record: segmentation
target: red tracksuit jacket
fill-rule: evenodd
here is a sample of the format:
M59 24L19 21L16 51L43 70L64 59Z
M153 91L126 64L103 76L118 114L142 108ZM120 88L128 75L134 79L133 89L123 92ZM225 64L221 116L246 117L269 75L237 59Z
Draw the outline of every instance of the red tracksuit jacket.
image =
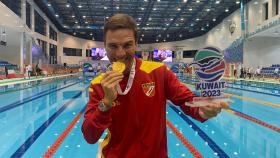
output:
M192 101L194 94L177 79L176 77L164 64L160 63L144 61L136 59L136 72L133 84L128 94L124 96L118 95L115 106L105 112L101 112L98 108L99 101L104 97L104 93L100 84L101 77L99 76L92 81L89 90L90 97L84 117L85 117L82 127L82 130L84 137L88 143L94 143L98 141L105 129L108 129L108 134L102 144L103 148L102 152L102 156L108 158L168 158L166 127L166 101L167 99L180 106L184 113L200 121L206 121L198 115L198 108L191 108L183 104L187 101ZM121 88L124 89L128 79L124 79L120 84Z

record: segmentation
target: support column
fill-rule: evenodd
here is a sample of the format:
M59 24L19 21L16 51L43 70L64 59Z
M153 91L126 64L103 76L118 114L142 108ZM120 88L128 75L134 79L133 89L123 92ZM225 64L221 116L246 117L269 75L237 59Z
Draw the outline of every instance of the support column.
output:
M22 73L23 75L24 71L24 51L27 51L25 50L24 49L24 44L25 38L24 40L25 36L24 38L25 34L24 36L25 33L24 32L20 32L20 37L19 35L20 43L20 49L19 54L20 52L19 56L20 60L19 59L20 63L19 62L20 69L20 73Z
M31 15L31 29L34 33L35 31L35 21L34 12L35 14L34 7L34 2L32 2L31 4L30 2L31 9L31 13L30 11Z
M21 0L21 18L23 22L24 25L26 22L26 0Z
M245 25L244 12L245 14L244 5L244 0L241 0L240 5L240 13L241 19L240 17L241 21L241 36L244 40L246 34L245 33Z

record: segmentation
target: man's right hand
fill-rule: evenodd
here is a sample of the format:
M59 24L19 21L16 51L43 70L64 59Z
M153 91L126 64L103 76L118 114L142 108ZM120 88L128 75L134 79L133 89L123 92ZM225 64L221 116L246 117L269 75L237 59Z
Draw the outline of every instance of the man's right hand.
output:
M107 108L110 108L111 107L113 102L117 97L117 92L116 87L123 78L124 77L123 74L115 71L109 71L105 73L102 80L101 81L101 85L104 92L104 96L103 101L106 106L110 106Z

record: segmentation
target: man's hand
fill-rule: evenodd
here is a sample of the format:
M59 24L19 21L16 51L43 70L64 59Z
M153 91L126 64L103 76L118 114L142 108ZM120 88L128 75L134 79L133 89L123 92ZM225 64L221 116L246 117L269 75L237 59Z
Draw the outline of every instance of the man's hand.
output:
M101 81L101 85L104 92L104 96L103 101L106 106L112 106L113 101L117 98L117 92L116 87L123 78L124 77L123 74L120 73L115 71L109 71L105 73L102 80Z
M211 103L206 103L208 104L207 106L203 106L199 107L199 114L202 118L207 119L217 116L217 114L219 114L220 113L222 109L228 109L229 107L229 103L232 103L230 102L209 102Z

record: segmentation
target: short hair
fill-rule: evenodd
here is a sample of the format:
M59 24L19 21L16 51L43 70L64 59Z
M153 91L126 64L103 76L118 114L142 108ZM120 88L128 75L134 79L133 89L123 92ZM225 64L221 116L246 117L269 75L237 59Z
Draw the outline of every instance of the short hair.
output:
M136 43L137 41L137 36L138 38L137 31L137 26L135 20L130 16L126 14L115 14L114 16L110 17L106 23L105 22L104 29L104 42L106 42L106 33L110 30L125 29L129 29L133 31L134 32L134 36Z

